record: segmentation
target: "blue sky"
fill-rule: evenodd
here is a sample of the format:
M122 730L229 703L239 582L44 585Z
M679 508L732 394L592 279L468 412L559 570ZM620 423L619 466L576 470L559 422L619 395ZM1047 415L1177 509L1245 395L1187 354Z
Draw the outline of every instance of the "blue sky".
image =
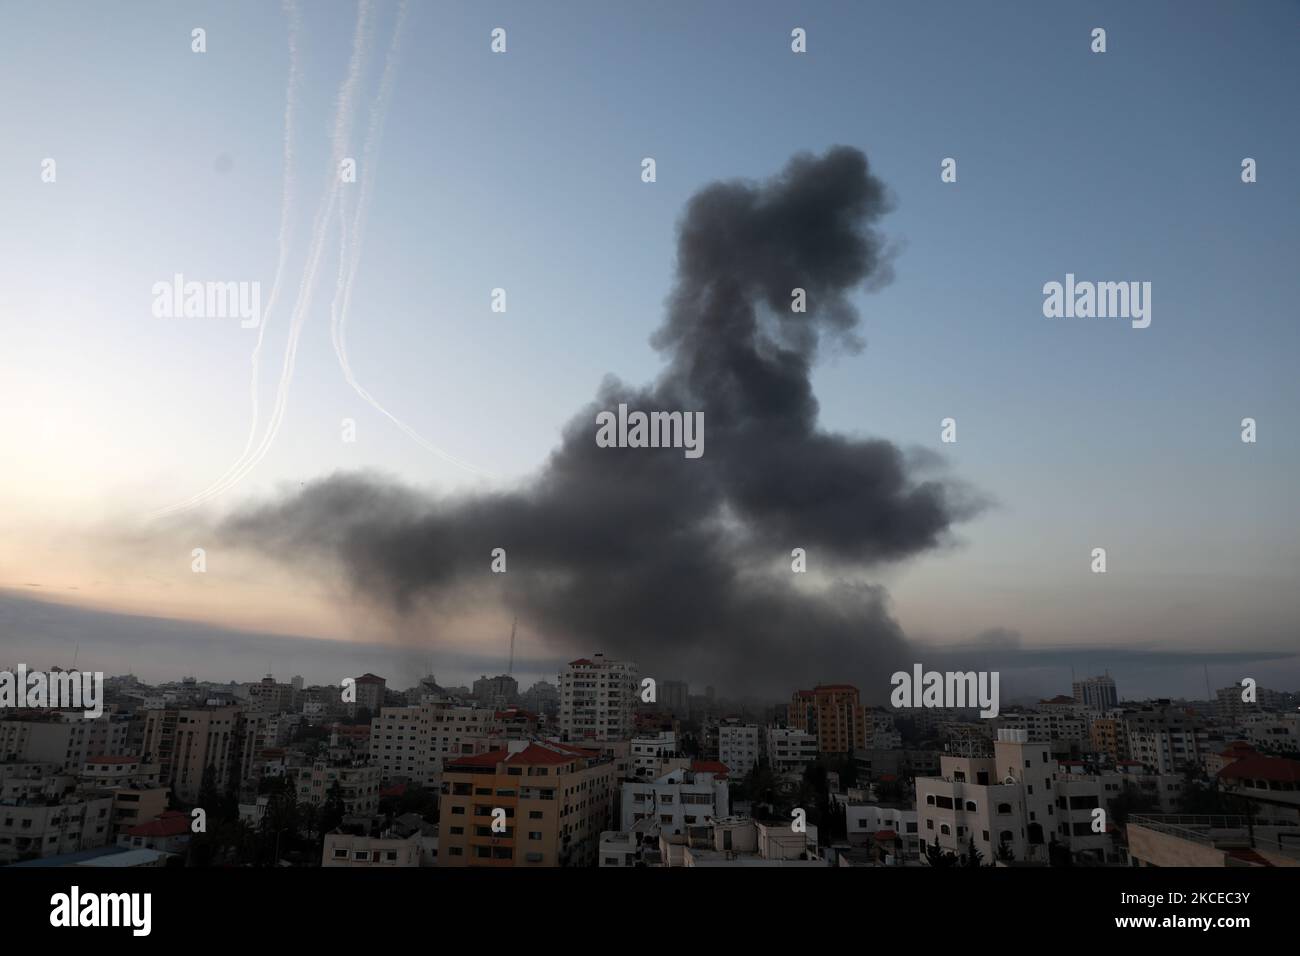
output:
M895 246L894 283L859 296L866 350L827 358L815 377L824 427L932 449L997 505L959 530L960 545L880 572L904 629L919 638L959 642L992 627L1019 631L1027 643L1202 649L1295 647L1300 565L1297 284L1298 6L1296 3L1008 3L412 4L378 155L347 337L358 380L420 435L506 484L526 480L606 374L647 382L662 366L649 343L672 280L676 222L690 194L714 179L771 176L796 152L843 143L862 148L897 202L880 227ZM230 320L158 320L149 313L151 283L173 275L272 283L277 257L288 49L285 13L274 3L83 5L0 7L0 82L17 93L0 102L0 256L9 274L0 288L0 397L10 412L0 586L78 587L99 603L148 610L200 607L213 622L327 633L319 588L234 619L210 580L207 603L189 601L188 557L136 556L137 576L104 531L200 491L237 459L249 430L249 357L257 334ZM215 509L342 468L374 468L430 488L472 487L476 480L416 445L348 388L329 342L335 253L327 246L316 296L305 320L283 424L264 460ZM355 3L304 4L299 48L304 79L296 112L292 288L331 163L329 131L355 28ZM1041 287L1070 271L1081 279L1151 281L1154 320L1144 331L1117 320L1043 318ZM380 2L351 152L358 153L398 6ZM269 404L286 344L287 308L268 324L260 383ZM250 573L220 586L261 600ZM1108 548L1109 574L1089 573L1089 552ZM939 420L957 418L958 443L939 444ZM1258 444L1238 440L1244 416L1258 419ZM808 54L789 52L794 26L808 30ZM940 183L942 158L957 158L958 183ZM207 29L208 53L190 52L190 29ZM508 290L507 314L488 310L493 287ZM489 31L507 29L508 53L491 53ZM1107 53L1089 52L1092 28L1107 29ZM1241 183L1240 161L1257 159L1259 182ZM58 160L58 182L40 182L42 158ZM144 581L178 574L169 598ZM344 417L357 420L357 443L339 441ZM639 180L645 156L657 160L657 183Z

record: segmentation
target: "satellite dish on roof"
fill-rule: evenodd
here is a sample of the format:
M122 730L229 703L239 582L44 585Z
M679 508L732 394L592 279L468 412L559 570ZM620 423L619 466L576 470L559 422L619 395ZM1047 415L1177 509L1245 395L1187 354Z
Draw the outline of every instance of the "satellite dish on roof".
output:
M1013 785L1017 783L1017 781L1015 777L1011 775L1007 775L1004 779L1003 783L1006 785Z

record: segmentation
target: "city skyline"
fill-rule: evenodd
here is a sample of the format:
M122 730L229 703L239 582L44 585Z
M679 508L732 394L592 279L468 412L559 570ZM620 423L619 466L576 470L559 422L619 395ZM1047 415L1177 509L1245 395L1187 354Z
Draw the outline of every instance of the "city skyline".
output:
M1140 662L1135 688L1193 692L1206 665L1295 683L1299 517L1289 480L1300 464L1300 444L1286 424L1300 397L1287 363L1294 350L1294 187L1281 172L1298 133L1279 123L1291 73L1284 3L1261 3L1249 19L1207 6L1191 31L1169 5L1101 8L1111 48L1095 53L1084 14L938 7L953 29L934 35L897 9L833 5L801 15L809 49L793 52L789 10L761 3L739 24L719 8L664 22L594 7L579 27L526 8L489 12L380 3L330 12L249 4L205 12L205 49L194 50L192 14L144 4L128 13L59 9L9 11L0 70L45 78L31 96L10 104L0 180L21 240L2 248L16 275L0 303L8 341L0 395L12 409L0 570L5 638L32 661L79 652L106 669L148 646L178 669L186 654L292 660L322 638L341 662L371 647L409 670L433 654L468 663L492 660L514 611L505 600L455 588L436 609L395 607L317 540L298 552L238 531L356 486L433 515L445 500L529 501L564 428L614 374L631 389L651 388L679 360L647 343L672 317L663 300L682 279L681 224L712 183L741 183L764 198L795 156L831 157L838 144L865 156L872 257L841 293L866 349L825 348L808 359L815 437L898 451L902 482L879 509L893 521L934 481L953 494L920 535L855 541L863 565L828 571L827 548L810 548L811 579L829 596L838 579L857 589L852 604L800 603L799 587L782 593L785 639L741 649L770 607L722 601L728 628L675 646L654 667L708 672L711 683L758 689L801 660L810 609L851 607L859 671L996 651L1031 689L1074 664ZM670 622L636 638L536 596L520 628L520 660L550 667L596 642L615 653L680 640ZM176 277L261 283L265 328L223 318L160 319L154 289ZM1149 282L1148 324L1045 317L1044 284L1075 279ZM807 527L757 521L763 540L736 555L658 554L661 564L726 573L783 561ZM278 429L242 482L196 508L144 519L203 490L259 442ZM1084 107L1098 115L1096 133L1071 142L1022 118ZM322 191L340 154L359 159L358 193ZM264 330L258 417L249 405L249 359ZM626 626L651 628L654 602L626 603ZM646 537L626 550L636 577L648 570ZM567 606L610 589L578 577ZM285 379L290 327L302 331L296 369ZM534 573L591 569L572 556ZM1257 443L1240 441L1242 418L1258 421ZM492 49L499 17L511 37L504 53ZM1104 577L1088 567L1098 546L1110 557ZM1243 156L1260 163L1257 181L1242 182ZM319 239L316 279L298 283ZM711 433L704 467L728 451ZM489 546L465 559L488 574ZM491 311L496 289L510 292L508 311ZM193 107L178 114L159 105L179 96ZM156 117L169 148L150 149ZM213 125L238 103L241 123ZM940 439L952 416L958 441Z

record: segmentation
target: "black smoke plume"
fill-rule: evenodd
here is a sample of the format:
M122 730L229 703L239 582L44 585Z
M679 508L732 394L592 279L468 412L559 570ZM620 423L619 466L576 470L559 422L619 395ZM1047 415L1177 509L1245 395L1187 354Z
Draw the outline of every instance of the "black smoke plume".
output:
M238 514L225 526L238 540L298 561L325 554L339 561L358 593L408 614L476 602L507 608L564 652L595 652L636 660L645 675L683 676L735 692L787 694L797 684L826 680L858 680L869 700L886 697L888 672L910 657L880 588L859 582L874 563L898 560L943 545L952 524L975 507L958 483L917 477L915 465L890 441L858 439L821 431L809 376L820 350L857 347L858 315L848 296L856 287L888 281L888 265L875 223L889 208L885 188L858 150L837 146L822 156L798 155L770 182L716 182L692 197L680 226L676 283L653 343L667 358L667 368L654 385L636 389L609 377L593 403L568 422L561 444L523 490L436 498L369 476L333 475L282 501ZM595 442L596 414L622 403L632 409L704 412L705 453L695 460L672 448L600 448ZM508 573L490 574L490 552L506 549ZM791 572L793 548L806 549L809 574ZM791 310L793 289L806 290L807 312Z

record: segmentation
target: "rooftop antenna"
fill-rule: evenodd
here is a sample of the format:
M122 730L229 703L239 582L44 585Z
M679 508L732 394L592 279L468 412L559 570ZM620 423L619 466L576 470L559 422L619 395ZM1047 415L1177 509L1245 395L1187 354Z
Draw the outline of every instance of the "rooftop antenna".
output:
M513 672L513 663L515 651L515 645L517 621L517 615L512 625L510 644L509 660L507 676L512 676Z

